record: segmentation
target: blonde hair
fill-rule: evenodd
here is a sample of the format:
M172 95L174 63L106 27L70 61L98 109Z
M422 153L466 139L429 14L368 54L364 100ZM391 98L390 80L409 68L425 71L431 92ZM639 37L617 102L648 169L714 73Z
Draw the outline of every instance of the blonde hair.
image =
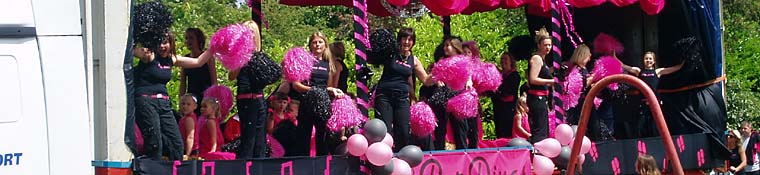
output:
M202 102L202 104L210 104L211 106L214 110L215 118L220 117L222 117L221 112L221 111L218 99L211 97L207 98L204 98ZM205 116L208 117L210 116Z
M652 55L652 57L654 61L654 67L657 68L657 61L656 54L652 51L646 51L644 54L644 56L648 54ZM642 57L642 61L644 58L645 57Z
M329 73L333 73L337 71L336 65L329 48L328 41L327 37L322 33L318 31L311 34L308 41L310 46L312 41L318 38L323 40L325 43L325 47L326 47L322 53L322 60L327 60L329 65Z
M540 44L542 40L549 39L551 40L552 38L550 34L547 31L545 27L543 27L536 31L535 32L535 40L536 44Z
M659 169L653 156L652 156L648 154L641 154L636 161L637 168L637 172L642 175L660 175L661 173Z
M582 60L590 56L591 55L589 47L584 44L581 44L575 49L571 58L571 62L575 65L580 66L586 66L584 65L580 65L581 60Z
M528 108L526 94L524 93L522 93L519 97L517 101L516 108L516 112L521 115L527 114L528 110L529 110Z
M736 143L737 141L736 145L741 147L743 143L743 138L741 134L738 130L731 130L730 133L734 134L734 135L736 139Z
M252 31L254 39L254 43L256 47L254 49L256 52L261 51L263 46L261 44L261 38L260 34L261 34L257 23L251 20L241 23L244 25L248 27Z

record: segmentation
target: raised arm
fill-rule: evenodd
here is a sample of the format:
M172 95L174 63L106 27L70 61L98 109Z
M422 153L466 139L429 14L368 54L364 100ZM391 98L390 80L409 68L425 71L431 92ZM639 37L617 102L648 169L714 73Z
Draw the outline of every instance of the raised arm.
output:
M679 70L683 67L684 63L685 62L681 62L681 63L675 66L663 68L660 68L656 69L657 76L660 77L660 76L670 74L675 72Z
M204 64L213 59L213 53L212 53L208 51L204 51L197 59L181 56L174 56L173 59L175 65L185 68L195 68L200 67Z
M535 55L531 58L530 63L530 68L531 68L528 76L528 80L531 85L538 85L542 86L547 85L551 85L555 82L554 81L550 79L539 78L538 75L539 74L544 63L541 57L537 55Z
M413 68L413 72L424 86L430 86L434 84L435 83L432 79L432 76L428 75L423 66L422 65L421 61L415 57L414 59L414 63L415 67Z

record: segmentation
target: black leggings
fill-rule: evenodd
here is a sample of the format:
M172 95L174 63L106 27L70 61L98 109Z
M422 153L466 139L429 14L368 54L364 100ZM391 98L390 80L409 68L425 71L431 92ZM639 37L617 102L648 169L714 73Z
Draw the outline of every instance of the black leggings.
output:
M495 131L497 138L512 138L512 129L514 121L515 111L515 102L503 102L493 101Z
M238 159L260 158L265 156L266 148L266 135L265 127L267 119L267 114L263 98L254 98L252 99L239 99L237 104L238 106L240 120L241 140L241 144L237 156Z
M375 98L375 117L383 120L386 124L387 130L392 136L394 140L394 150L397 151L407 145L411 137L410 134L410 103L408 93L399 91L378 91L378 92Z
M434 130L434 146L435 150L445 150L445 149L447 126L449 118L448 113L444 110L446 109L431 106L432 109L437 119L437 126Z
M328 154L329 150L327 142L328 138L327 131L327 122L322 119L309 110L308 107L300 106L298 113L298 124L296 128L296 142L298 145L293 152L295 156L309 156L311 143L311 139L312 127L316 129L315 133L315 137L316 155L319 156Z
M529 114L530 127L532 136L530 140L532 144L540 141L548 137L548 131L549 133L548 124L548 101L547 103L548 97L546 96L539 96L528 94L527 97L527 102L529 110L528 114Z
M477 149L478 141L479 143L479 137L478 139L479 134L478 125L481 123L477 121L479 121L479 117L474 117L466 119L467 127L467 142L468 140L467 148L470 149Z
M139 96L135 98L136 120L135 120L142 134L144 139L143 154L153 159L159 160L163 156L167 156L168 159L173 160L181 160L184 152L184 144L180 135L178 125L174 117L169 100Z

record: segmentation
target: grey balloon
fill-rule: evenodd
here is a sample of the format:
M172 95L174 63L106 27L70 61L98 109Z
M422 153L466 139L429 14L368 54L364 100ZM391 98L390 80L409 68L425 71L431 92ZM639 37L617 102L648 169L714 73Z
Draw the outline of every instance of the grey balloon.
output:
M380 141L386 136L387 130L385 123L382 120L378 119L372 119L365 124L363 129L364 135L367 139L369 142L369 144Z
M527 141L525 139L519 138L513 138L513 140L512 138L508 144L508 146L512 147L515 146L531 146L531 144Z
M374 175L389 175L393 172L394 166L393 161L389 161L386 165L382 166L378 166L370 165L371 167L371 174Z
M400 150L398 154L398 158L405 161L413 168L419 165L421 162L423 158L423 153L421 149L418 146L414 145L407 145Z
M560 153L557 157L553 158L553 161L555 164L556 165L562 169L566 168L567 164L568 163L569 163L570 158L572 149L568 146L563 146Z

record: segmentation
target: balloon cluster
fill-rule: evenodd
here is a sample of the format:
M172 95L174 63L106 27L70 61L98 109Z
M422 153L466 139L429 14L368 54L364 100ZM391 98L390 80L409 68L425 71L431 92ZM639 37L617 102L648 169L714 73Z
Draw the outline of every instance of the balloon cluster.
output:
M533 144L534 148L542 155L535 155L533 161L534 171L536 175L548 175L554 172L555 165L561 167L565 167L569 161L571 156L572 144L576 138L574 138L575 132L573 128L566 124L559 124L555 130L555 138L548 138ZM589 152L591 145L591 140L586 136L578 139L583 139L580 151L581 154L578 158L579 164L583 164L585 158L585 154ZM531 144L520 138L515 138L510 141L508 145L511 146L528 146Z
M393 145L393 139L391 135L387 133L387 129L385 123L378 119L373 119L365 123L362 134L354 134L348 138L346 145L348 153L354 156L366 156L367 160L374 166L371 169L373 174L412 175L412 167L416 167L421 163L423 156L422 150L418 147L413 145L409 145L402 148L395 157L391 148Z

